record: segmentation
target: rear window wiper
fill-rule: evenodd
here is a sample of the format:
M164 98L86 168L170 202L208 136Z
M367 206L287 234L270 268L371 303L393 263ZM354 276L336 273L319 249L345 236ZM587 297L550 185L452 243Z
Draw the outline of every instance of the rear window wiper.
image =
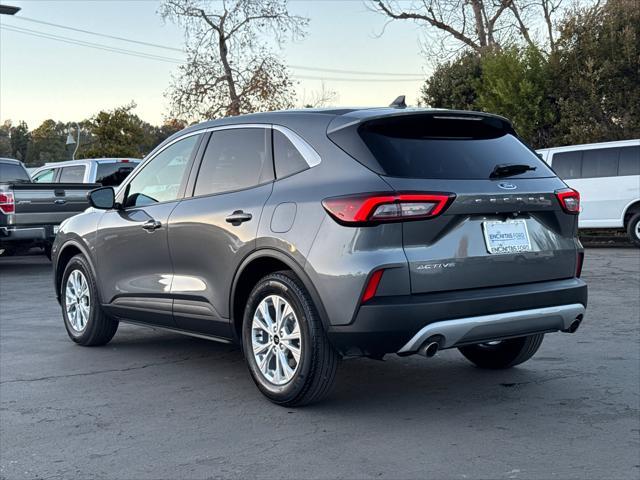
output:
M538 167L534 167L524 164L509 164L507 165L496 165L490 175L490 178L501 178L510 176L517 175L524 173L528 171L534 171Z

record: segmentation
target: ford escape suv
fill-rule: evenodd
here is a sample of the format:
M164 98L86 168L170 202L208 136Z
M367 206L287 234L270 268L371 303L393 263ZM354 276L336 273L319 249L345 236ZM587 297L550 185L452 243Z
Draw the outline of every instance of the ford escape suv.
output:
M519 138L506 118L476 112L395 108L287 111L255 114L202 123L179 132L154 149L116 191L106 186L90 193L91 209L62 223L53 248L55 286L69 337L80 345L103 345L112 339L120 321L148 325L203 338L241 344L253 381L270 400L281 405L300 405L321 399L330 389L341 357L421 354L430 357L440 349L456 348L479 368L507 368L528 360L538 349L546 332L575 332L586 313L587 287L580 277L584 252L576 236L580 195L569 188Z

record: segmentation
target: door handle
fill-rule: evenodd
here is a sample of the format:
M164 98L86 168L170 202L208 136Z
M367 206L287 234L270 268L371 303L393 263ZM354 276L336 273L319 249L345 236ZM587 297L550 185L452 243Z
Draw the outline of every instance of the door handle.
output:
M160 221L155 220L151 219L146 222L142 225L142 228L146 230L151 232L161 228L162 225Z
M252 215L250 213L246 213L241 210L236 210L230 215L225 220L235 226L239 226L241 223L249 221L252 219Z
M62 199L57 199L53 202L56 204L65 204L66 202L66 200Z

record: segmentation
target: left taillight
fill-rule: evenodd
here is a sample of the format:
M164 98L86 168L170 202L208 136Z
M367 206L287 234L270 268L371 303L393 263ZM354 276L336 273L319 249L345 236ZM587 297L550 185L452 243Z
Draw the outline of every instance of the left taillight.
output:
M566 188L568 189L559 190L555 192L557 198L563 210L567 213L576 215L580 213L580 196L579 192L570 188Z
M344 224L373 224L383 222L403 221L430 218L440 215L448 206L455 197L455 194L443 193L400 193L396 194L362 194L350 196L334 197L323 200L322 204L326 211L337 221Z
M15 203L14 194L9 192L10 193L0 193L0 210L5 214L11 214L15 213Z

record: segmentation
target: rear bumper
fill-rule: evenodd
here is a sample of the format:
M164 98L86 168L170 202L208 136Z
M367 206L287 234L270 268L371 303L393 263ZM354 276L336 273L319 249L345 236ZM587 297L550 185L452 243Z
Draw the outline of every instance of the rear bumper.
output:
M553 331L568 330L576 317L584 315L587 304L587 285L578 278L570 279L519 285L396 297L379 297L361 307L350 325L329 327L328 334L334 346L345 355L379 355L385 353L411 354L417 351L427 339L437 336L441 348L450 348L465 344Z
M55 236L53 232L53 226L39 226L35 227L0 227L0 242L24 242L51 241Z

